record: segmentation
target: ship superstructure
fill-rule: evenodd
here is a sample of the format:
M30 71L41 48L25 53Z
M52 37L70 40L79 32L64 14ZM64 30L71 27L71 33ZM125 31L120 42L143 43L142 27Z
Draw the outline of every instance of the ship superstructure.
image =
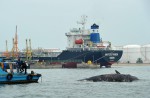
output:
M105 49L103 50L107 49L107 50L111 49L111 43L108 41L102 41L102 37L101 39L100 36L98 29L99 29L99 26L94 23L91 27L91 29L89 29L85 30L85 26L84 26L86 22L84 18L87 18L85 17L81 17L83 18L82 21L83 22L77 22L81 24L82 24L83 27L78 29L76 28L71 29L70 32L66 33L68 45L67 50L101 50Z

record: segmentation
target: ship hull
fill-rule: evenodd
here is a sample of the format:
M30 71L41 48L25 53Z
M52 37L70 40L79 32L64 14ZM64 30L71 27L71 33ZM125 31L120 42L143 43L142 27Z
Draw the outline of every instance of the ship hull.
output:
M91 61L93 63L100 64L100 67L104 66L109 67L114 63L118 62L121 57L123 52L120 50L104 50L90 51L86 50L88 51L83 50L85 51L81 50L83 51L76 51L64 50L61 54L56 57L39 57L40 62L41 61L45 60L43 61L48 61L48 60L52 63L60 63L64 62L62 63L73 62L79 63L83 62L88 63L86 62Z

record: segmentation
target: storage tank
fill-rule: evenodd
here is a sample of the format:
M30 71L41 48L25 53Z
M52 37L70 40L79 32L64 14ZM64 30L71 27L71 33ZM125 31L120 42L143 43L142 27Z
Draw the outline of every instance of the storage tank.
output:
M120 62L125 63L137 63L137 60L140 58L142 58L141 51L140 52L141 46L139 45L125 45L127 46L123 46L123 54L121 60L120 58Z
M148 45L143 45L141 48L141 53L144 63L150 63L150 44L146 44Z
M94 43L100 43L100 37L99 33L91 33L90 36L90 40Z

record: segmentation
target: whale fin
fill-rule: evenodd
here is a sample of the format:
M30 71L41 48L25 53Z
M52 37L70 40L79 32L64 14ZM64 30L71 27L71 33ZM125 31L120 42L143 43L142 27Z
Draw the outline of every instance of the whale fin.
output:
M116 70L115 69L116 74L120 74L120 72Z

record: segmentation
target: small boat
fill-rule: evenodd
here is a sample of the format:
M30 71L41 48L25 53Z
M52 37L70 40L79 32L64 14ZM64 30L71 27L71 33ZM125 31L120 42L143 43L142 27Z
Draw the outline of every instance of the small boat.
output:
M21 69L17 69L16 64L16 62L8 61L3 61L5 62L1 62L0 65L0 84L15 84L30 83L38 83L38 81L41 76L41 74L36 73L33 71L31 71L31 73L26 72L28 71L24 72L18 71ZM25 70L27 70L26 68Z

